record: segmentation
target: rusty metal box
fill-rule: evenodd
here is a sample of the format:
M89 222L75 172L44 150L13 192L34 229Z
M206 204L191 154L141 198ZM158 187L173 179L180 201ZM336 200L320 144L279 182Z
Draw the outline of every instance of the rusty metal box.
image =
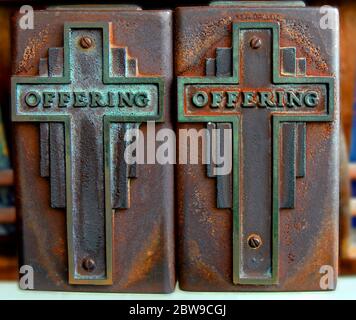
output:
M147 138L147 121L156 122L156 129L171 128L170 93L173 73L172 50L172 15L170 11L145 11L133 6L112 6L104 7L66 6L34 11L34 29L21 29L21 13L13 18L12 119L14 123L14 138L17 205L21 228L21 265L27 265L33 269L34 290L51 290L114 292L172 292L175 284L173 212L174 208L174 166L129 162L124 152L130 144ZM132 160L136 157L134 150L128 158Z
M186 159L200 144L192 142L193 133L202 141L203 151L198 154L196 163L179 164L177 171L178 238L179 284L181 289L195 291L275 291L330 290L335 288L338 269L338 172L339 90L338 13L336 9L307 8L301 1L269 2L223 1L203 7L181 7L176 10L175 63L177 82L178 115L180 138L179 159ZM226 145L226 164L231 158L231 171L217 170L225 164L219 159L225 149Z

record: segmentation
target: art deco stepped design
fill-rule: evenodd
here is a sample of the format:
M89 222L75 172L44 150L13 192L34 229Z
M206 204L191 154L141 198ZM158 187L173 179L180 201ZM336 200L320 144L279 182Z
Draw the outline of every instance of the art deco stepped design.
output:
M281 161L286 164L283 168L282 176L283 184L281 188L283 193L280 202L280 209L294 208L295 200L295 187L296 183L295 178L303 178L305 174L306 158L306 123L282 123L283 146L281 151L283 155ZM233 77L233 48L216 48L216 58L206 58L206 66L205 68L207 77ZM207 173L208 177L217 179L216 190L217 204L217 208L232 208L232 174L224 175L214 175L213 155L210 153L208 157L210 164L207 165ZM281 66L281 74L285 76L290 76L294 77L299 76L304 77L306 74L306 58L296 58L296 48L289 47L285 48L280 48ZM216 152L222 152L224 149L224 135L231 130L231 123L215 123L209 122L207 126L209 138L210 146L209 150ZM217 135L214 139L220 139L220 149L216 150L213 146L213 134Z
M40 168L41 176L50 178L51 192L51 206L54 208L65 208L66 204L65 195L66 195L65 170L65 143L64 124L60 123L40 123L40 139L41 161ZM113 152L112 175L113 179L112 194L112 209L124 209L129 208L130 191L129 186L129 179L137 177L137 164L128 165L124 158L124 152L127 144L132 142L123 140L128 129L134 130L139 128L140 123L119 123L111 125L112 134L111 138ZM138 76L138 70L137 59L129 57L128 52L128 48L110 48L110 56L111 60L110 77L134 77ZM39 75L43 77L63 77L64 59L64 48L48 48L48 58L40 58Z
M51 48L48 52L48 57L40 60L40 76L31 78L19 77L13 78L13 121L40 121L40 129L41 177L49 177L51 189L51 207L56 208L66 208L67 218L69 280L70 284L93 284L106 285L112 283L113 265L112 249L113 235L112 217L114 209L130 208L130 179L137 177L137 167L125 162L124 153L127 142L123 139L128 129L138 128L140 123L151 120L162 121L163 95L163 79L138 76L136 60L128 56L127 48L111 48L108 23L71 23L64 26L64 48Z
M306 123L311 122L330 122L334 120L334 80L330 77L314 77L306 75L306 66L304 57L296 59L296 49L280 47L280 25L276 23L262 22L241 22L232 24L232 48L216 48L216 58L206 59L206 77L178 77L178 119L182 122L208 122L209 131L216 127L221 132L226 128L232 128L233 136L233 169L231 175L217 176L217 208L231 208L233 213L233 284L271 285L279 283L279 217L282 209L291 209L295 208L296 186L296 179L306 177ZM239 93L234 98L244 100L230 104L228 98L219 96L231 92ZM208 176L212 177L212 166L208 165ZM304 98L308 95L313 96L313 101ZM259 97L260 101L252 101Z

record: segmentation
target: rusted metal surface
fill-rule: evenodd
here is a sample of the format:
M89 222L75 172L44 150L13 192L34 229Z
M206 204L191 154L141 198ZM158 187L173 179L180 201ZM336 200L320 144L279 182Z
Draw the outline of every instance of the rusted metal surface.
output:
M354 34L356 30L356 22L355 18L356 14L356 1L340 0L330 0L326 2L322 0L311 0L309 3L314 6L322 6L326 4L338 7L340 16L340 41L340 107L340 119L343 125L346 141L347 148L350 148L352 127L352 116L353 110L352 106L354 101L354 83L356 75L356 60L352 54L356 49L356 43L354 40Z
M141 11L134 8L101 10L55 8L35 13L36 26L34 30L20 30L17 22L19 15L14 18L13 74L17 76L13 81L13 120L18 121L14 126L17 197L22 235L21 263L34 267L35 290L52 290L119 292L171 292L175 285L173 212L173 165L146 164L128 165L123 161L125 147L124 134L128 129L140 127L146 137L146 121L157 119L156 129L171 128L170 87L172 78L171 15L170 11ZM41 95L46 92L99 91L98 95L125 89L131 92L142 91L154 92L148 108L132 107L129 113L124 106L117 115L114 107L110 108L111 102L101 108L63 108L51 106L46 108L43 101L38 105L26 97L31 90ZM101 104L103 100L97 99L90 103ZM37 77L31 82L29 76Z
M185 123L179 124L179 129L212 127L218 123L231 123L233 128L233 159L232 186L223 188L223 192L232 193L232 206L218 207L219 191L217 179L211 179L204 165L179 165L177 171L179 285L183 290L202 291L283 291L322 290L320 269L328 265L331 269L330 278L335 285L338 271L338 140L339 118L338 73L338 33L336 29L321 30L319 26L320 13L318 8L243 8L228 6L177 8L176 15L175 67L178 78L178 120ZM292 104L285 96L279 101L275 92L315 92L318 102L311 106ZM274 92L274 101L257 102L255 94L252 105L241 100L230 106L227 92L252 92L269 96L267 92ZM216 106L212 99L213 91L227 93ZM198 95L206 98L207 103L199 105ZM337 22L337 10L333 14Z

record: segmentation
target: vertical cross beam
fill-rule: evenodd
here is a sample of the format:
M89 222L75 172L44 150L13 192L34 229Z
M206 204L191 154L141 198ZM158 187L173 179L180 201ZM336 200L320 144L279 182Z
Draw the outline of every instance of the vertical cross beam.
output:
M137 61L126 56L126 48L119 50L110 48L109 25L100 23L71 23L64 26L64 44L63 65L61 70L60 50L49 50L48 67L44 58L40 61L40 77L12 77L12 121L29 121L40 122L41 144L41 175L45 177L49 176L51 181L51 205L58 208L66 207L67 216L68 264L70 284L108 285L112 283L113 265L112 249L113 233L112 220L113 208L129 208L127 179L137 175L135 166L128 166L123 160L124 142L123 137L126 130L137 127L138 123L149 121L163 121L163 78L137 76ZM80 44L84 38L89 39L90 46ZM65 166L61 165L61 159L65 159ZM59 187L65 185L64 191Z
M178 120L182 122L194 122L231 123L233 128L233 202L232 206L233 222L233 269L232 280L234 284L270 285L278 283L279 243L279 221L280 209L294 207L295 178L305 176L305 122L326 122L333 121L334 91L334 79L329 77L309 77L292 74L281 75L282 70L293 70L280 62L279 24L271 23L248 22L232 24L232 72L222 71L214 62L221 59L222 49L217 49L217 59L207 59L207 77L178 77ZM221 100L219 105L211 104L209 96L216 92L237 92L241 94L240 98L245 100L238 106L227 105L227 98ZM298 90L304 94L312 90L317 90L317 100L311 109L308 100L304 105L298 100L290 98L291 93ZM251 99L244 98L250 91L261 92L265 97L275 93L274 102L263 100L258 94ZM248 242L255 231L264 235L258 246L259 250ZM197 93L206 98L206 103L196 104L193 98ZM285 161L288 154L292 162L283 168L280 163L281 155ZM262 46L255 46L252 40L255 35L262 41ZM283 139L285 155L281 154L280 143ZM290 190L281 194L280 185ZM288 96L277 100L280 94ZM295 62L289 54L288 58ZM252 100L259 98L259 102Z

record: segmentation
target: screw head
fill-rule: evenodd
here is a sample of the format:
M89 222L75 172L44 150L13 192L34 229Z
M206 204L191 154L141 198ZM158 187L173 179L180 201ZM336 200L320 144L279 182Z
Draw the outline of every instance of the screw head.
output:
M249 246L250 246L250 248L254 249L258 249L262 244L262 240L261 240L260 236L256 235L257 234L253 234L249 236L247 241Z
M88 49L88 48L92 47L93 43L93 41L90 37L86 36L85 36L81 38L79 44L80 42L80 46L84 49Z
M251 48L256 49L260 48L262 44L262 40L258 37L257 36L253 36L251 40L250 39L250 44Z
M86 259L83 259L82 265L83 269L84 269L89 272L92 272L96 267L95 261L93 259L89 258L84 258Z

